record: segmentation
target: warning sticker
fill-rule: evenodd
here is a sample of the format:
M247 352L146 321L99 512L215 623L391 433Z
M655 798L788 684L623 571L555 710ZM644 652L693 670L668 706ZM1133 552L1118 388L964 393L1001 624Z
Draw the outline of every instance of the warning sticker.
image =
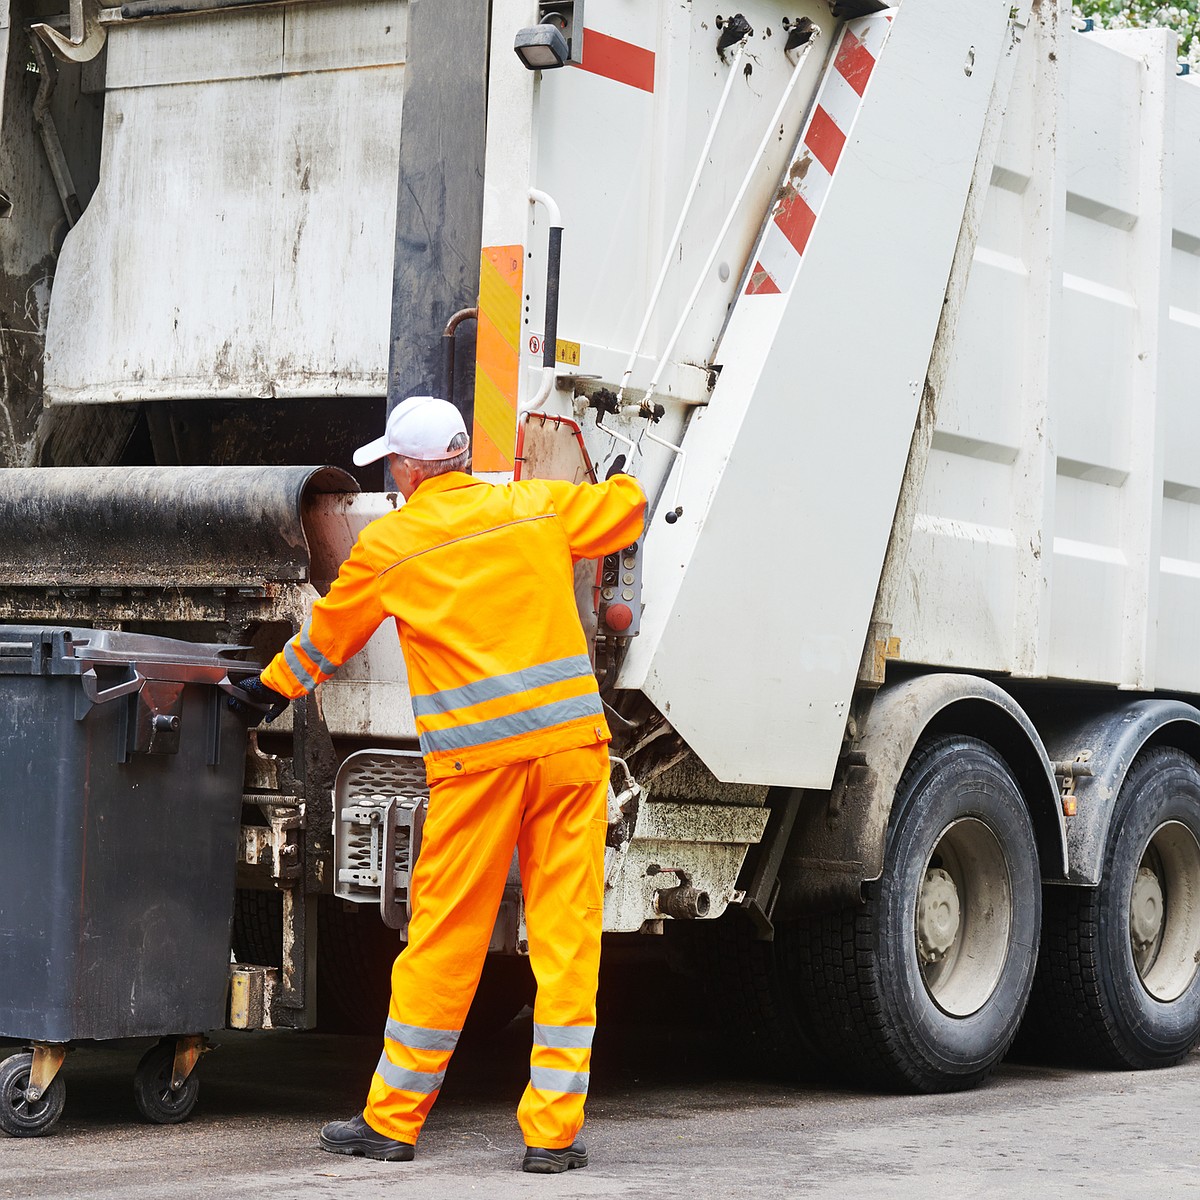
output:
M581 348L580 343L557 338L556 345L556 358L557 362L576 366L580 365L581 357Z

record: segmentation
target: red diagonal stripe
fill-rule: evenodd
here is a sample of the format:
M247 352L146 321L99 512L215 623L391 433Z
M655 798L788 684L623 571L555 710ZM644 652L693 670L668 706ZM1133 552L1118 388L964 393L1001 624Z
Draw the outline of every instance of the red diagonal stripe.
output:
M747 290L747 294L755 295L760 294L778 294L780 289L774 280L760 262L756 261L755 266L751 274Z
M859 96L863 95L867 83L876 61L863 44L847 28L835 61L835 67Z
M577 64L581 69L648 92L654 92L655 58L654 52L586 27L583 31L583 46L582 61Z
M816 218L815 213L800 195L793 194L782 201L774 217L775 223L798 253L803 254Z
M823 108L818 105L815 109L805 140L805 144L828 173L832 175L847 137Z

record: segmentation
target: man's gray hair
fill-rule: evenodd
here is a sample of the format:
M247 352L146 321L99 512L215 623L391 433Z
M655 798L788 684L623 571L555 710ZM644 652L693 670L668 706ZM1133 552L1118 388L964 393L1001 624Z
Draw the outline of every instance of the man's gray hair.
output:
M470 463L469 440L466 434L459 433L454 436L447 447L448 450L461 449L461 453L452 458L441 460L424 460L401 457L420 470L425 478L429 478L454 471L468 471Z

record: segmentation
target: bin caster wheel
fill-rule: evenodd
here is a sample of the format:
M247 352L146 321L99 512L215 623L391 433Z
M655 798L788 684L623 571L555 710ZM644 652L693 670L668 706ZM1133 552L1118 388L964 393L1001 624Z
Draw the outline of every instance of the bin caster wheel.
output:
M189 1117L197 1101L199 1089L199 1075L194 1069L179 1089L171 1087L175 1052L174 1042L166 1040L151 1048L140 1060L134 1076L135 1101L140 1114L148 1122L160 1124L181 1123Z
M0 1129L14 1137L32 1137L47 1134L61 1116L65 1103L65 1082L57 1074L39 1101L30 1101L27 1096L33 1062L33 1053L26 1052L13 1055L0 1063Z

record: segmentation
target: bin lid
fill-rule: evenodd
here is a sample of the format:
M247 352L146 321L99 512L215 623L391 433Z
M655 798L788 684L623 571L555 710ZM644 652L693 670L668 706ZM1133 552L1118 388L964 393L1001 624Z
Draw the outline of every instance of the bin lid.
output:
M131 632L102 629L70 630L74 658L89 662L132 663L168 663L218 665L223 667L235 660L234 656L251 648L246 646L188 642L183 640Z
M253 672L259 669L255 664L238 661L236 656L251 648L244 646L194 642L126 631L57 626L0 624L0 657L29 659L31 673L81 674L95 667L131 668L146 677L184 682L217 682L231 671Z

